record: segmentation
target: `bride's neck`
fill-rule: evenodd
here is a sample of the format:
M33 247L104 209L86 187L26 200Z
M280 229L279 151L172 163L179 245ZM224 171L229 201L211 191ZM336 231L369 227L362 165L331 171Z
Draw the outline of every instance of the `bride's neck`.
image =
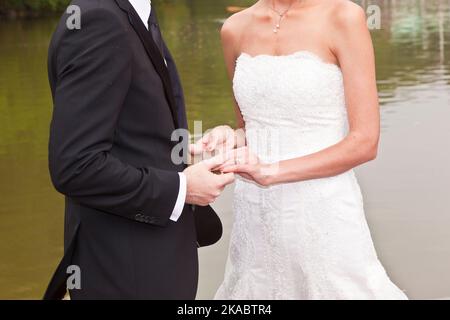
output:
M276 8L285 8L290 6L296 2L299 2L299 0L267 0L268 4L275 7Z
M291 7L291 6L296 4L305 5L315 2L315 0L265 0L266 4L273 7L277 9L285 9Z

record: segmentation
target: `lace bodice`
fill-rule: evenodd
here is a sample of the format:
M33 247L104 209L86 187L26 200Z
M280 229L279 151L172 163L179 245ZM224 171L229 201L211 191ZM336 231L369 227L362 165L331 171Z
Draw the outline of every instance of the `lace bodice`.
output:
M282 56L259 55L254 57L244 53L238 58L233 82L234 92L248 131L249 146L266 160L275 160L298 156L317 151L337 142L345 136L347 128L347 119L343 83L343 78L340 68L336 65L323 62L319 57L312 53L305 51L301 51L290 55ZM260 139L264 134L266 139ZM259 144L256 136L260 137Z

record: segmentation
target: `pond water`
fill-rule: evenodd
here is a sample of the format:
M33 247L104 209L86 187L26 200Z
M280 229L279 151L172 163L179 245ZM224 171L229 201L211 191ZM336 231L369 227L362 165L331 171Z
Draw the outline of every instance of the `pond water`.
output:
M378 252L391 277L412 298L450 298L450 151L450 58L450 1L440 0L380 1L359 1L360 5L377 4L382 8L381 29L372 31L376 51L378 80L382 110L382 139L379 159L359 169L358 173L366 201L367 216ZM47 167L47 148L48 130L52 107L46 72L46 59L48 42L58 19L47 18L28 20L0 20L0 299L19 299L40 298L62 253L63 211L63 198L54 191L49 179ZM230 5L246 6L254 2L241 0L158 0L156 4L165 38L177 61L185 89L189 119L203 120L204 129L220 124L234 124L230 87L223 63L218 30L228 14L225 8ZM230 193L229 188L216 205L226 225L225 236L219 245L201 251L201 275L199 298L211 298L222 277L231 222Z

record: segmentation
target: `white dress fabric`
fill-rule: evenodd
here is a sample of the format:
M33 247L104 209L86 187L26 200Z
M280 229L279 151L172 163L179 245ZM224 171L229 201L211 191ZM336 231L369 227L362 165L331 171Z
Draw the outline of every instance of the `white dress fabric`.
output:
M236 182L233 207L234 219L228 259L224 281L216 295L215 299L269 299L407 299L406 295L392 283L377 257L365 217L361 192L353 170L334 177L265 187L240 179ZM307 155L321 150L337 143L345 137L348 126L342 72L338 66L326 63L313 53L302 51L291 55L281 56L260 55L253 57L244 53L238 58L234 78L234 93L246 124L248 146L262 161L271 162Z

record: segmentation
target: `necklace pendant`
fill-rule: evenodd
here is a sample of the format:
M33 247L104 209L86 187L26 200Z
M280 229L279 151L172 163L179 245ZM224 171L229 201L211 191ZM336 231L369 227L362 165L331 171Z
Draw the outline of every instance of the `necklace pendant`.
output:
M276 28L274 28L273 31L275 34L278 33L278 29Z

